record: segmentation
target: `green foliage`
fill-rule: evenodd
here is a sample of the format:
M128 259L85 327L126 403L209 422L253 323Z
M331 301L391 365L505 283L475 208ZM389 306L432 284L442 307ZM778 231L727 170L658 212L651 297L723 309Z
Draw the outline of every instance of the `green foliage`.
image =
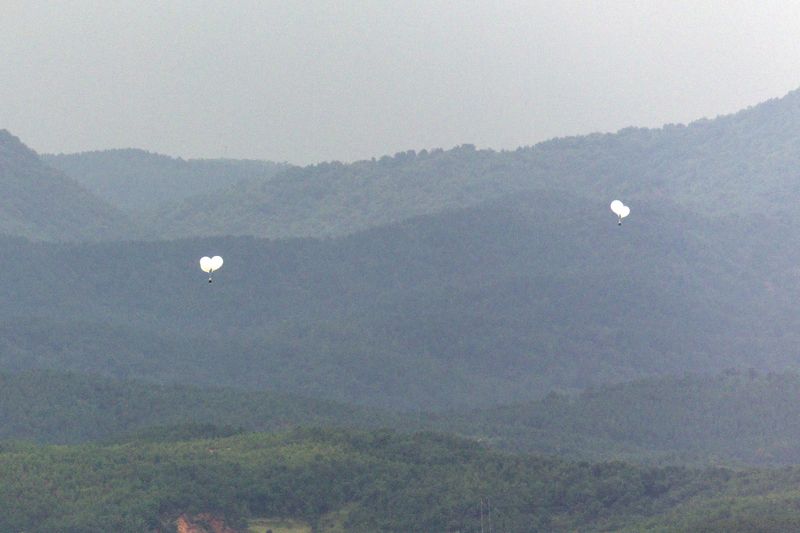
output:
M328 515L342 510L347 531L480 531L481 521L500 531L600 531L656 519L683 504L694 505L732 492L731 486L764 481L760 474L736 474L722 470L651 469L616 463L589 464L531 457L516 457L491 452L469 441L433 434L400 435L390 432L357 433L325 430L307 430L278 435L249 434L220 439L159 443L138 442L110 446L44 447L0 454L0 531L146 531L185 513L212 513L236 524L257 516L295 517L320 526ZM761 487L758 492L775 493L799 478L792 470L773 487Z
M768 472L752 472L734 477L720 494L690 500L662 516L645 520L624 530L632 533L641 531L664 533L689 532L716 533L782 533L790 531L797 531L800 526L800 494L791 484L796 483L795 472L788 475L784 472L766 471Z

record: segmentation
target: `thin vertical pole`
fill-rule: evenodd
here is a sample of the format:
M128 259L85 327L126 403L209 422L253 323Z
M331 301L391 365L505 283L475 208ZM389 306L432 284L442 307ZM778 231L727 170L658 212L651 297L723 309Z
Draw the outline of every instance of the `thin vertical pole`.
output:
M480 507L479 505L480 511L480 523L481 533L484 533L484 529L483 510L483 499L481 496L480 501Z

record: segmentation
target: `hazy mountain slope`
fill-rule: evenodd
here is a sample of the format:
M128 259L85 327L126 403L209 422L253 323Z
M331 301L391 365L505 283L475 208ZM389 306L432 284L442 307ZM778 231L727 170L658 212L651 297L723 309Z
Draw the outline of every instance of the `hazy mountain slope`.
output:
M678 205L689 211L713 216L781 214L800 221L796 188L800 172L800 90L729 116L655 129L626 129L614 134L597 134L553 140L511 152L497 152L464 146L447 151L438 150L400 153L395 156L350 164L330 163L288 170L267 181L246 181L224 192L193 199L161 211L153 223L151 236L251 235L273 237L341 235L447 209L470 206L507 194L527 190L561 190L590 199L606 201L619 197L636 204L646 201Z
M651 379L591 389L576 396L553 394L540 401L491 409L434 416L431 424L437 428L474 436L495 446L518 451L545 453L588 460L629 459L640 461L744 463L754 465L784 465L800 463L800 375L793 373L763 375L753 371L729 372L713 377L692 375Z
M800 214L797 204L797 184L800 179L798 152L800 148L800 88L779 99L773 99L730 115L696 121L688 125L670 125L655 130L627 128L615 134L593 135L548 141L522 152L540 169L540 175L556 177L578 194L617 196L634 199L665 199L706 216L747 215L761 216L777 213L797 220Z
M187 371L181 384L157 385L127 380L114 380L92 375L46 371L26 371L16 374L0 374L0 440L19 439L50 443L69 443L126 438L131 435L151 435L159 432L179 434L228 426L246 431L276 431L290 427L389 428L406 431L432 430L469 436L493 447L516 452L539 453L580 460L628 460L636 463L786 465L800 462L800 374L792 373L763 375L750 371L726 373L714 376L661 377L595 388L577 395L552 394L539 401L476 411L405 415L277 393L194 385L194 376ZM179 380L167 373L164 378Z
M189 379L183 384L164 386L67 373L34 371L17 374L0 374L0 440L28 440L51 443L72 443L96 440L106 440L155 426L184 425L191 424L241 427L249 431L273 431L294 426L381 427L394 426L399 417L386 412L374 411L290 395L262 392L249 392L205 386L192 386Z
M136 149L117 149L70 154L42 155L43 160L48 164L61 170L98 196L116 207L127 210L151 210L162 204L180 201L193 196L215 193L246 179L265 180L288 166L265 161L216 159L193 159L185 160Z
M65 241L112 239L136 233L135 229L124 215L90 193L64 174L45 165L36 154L6 130L0 130L0 183L2 190L0 197L0 233L27 237L31 239Z
M426 217L334 240L265 241L249 238L225 238L168 242L59 245L3 241L9 265L0 271L0 369L55 368L167 381L190 375L193 382L250 388L265 388L372 405L418 409L487 405L538 398L555 388L581 388L594 384L683 371L715 372L734 365L773 369L794 367L800 317L793 311L800 287L796 272L800 236L781 221L732 219L716 222L687 215L674 206L640 204L623 227L618 227L604 202L589 202L562 194L528 194L475 208ZM219 253L227 260L211 285L197 268L197 257Z
M328 163L302 168L293 168L280 173L268 181L246 181L221 193L190 199L181 204L162 209L152 221L152 237L175 237L221 235L251 235L274 238L313 236L339 236L372 227L401 221L420 215L439 212L446 209L469 206L508 192L509 187L497 179L493 166L497 164L497 153L478 151L468 146L448 151L436 150L419 154L404 153L374 161L363 161L350 164Z
M72 154L46 154L41 157L47 164L61 170L98 196L116 207L132 211L150 211L161 205L180 201L196 195L200 196L217 192L234 185L242 180L251 179L256 183L270 177L289 165L262 161L227 159L180 159L136 149L102 150Z

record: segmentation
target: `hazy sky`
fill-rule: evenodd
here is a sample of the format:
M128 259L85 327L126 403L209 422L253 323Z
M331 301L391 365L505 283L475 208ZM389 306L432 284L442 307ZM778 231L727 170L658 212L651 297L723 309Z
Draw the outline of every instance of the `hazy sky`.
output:
M651 127L729 113L800 87L800 3L792 1L600 1L456 2L414 1L260 2L146 1L44 2L0 0L0 124L39 152L68 152L133 146L176 156L253 158L305 163L334 159L348 161L405 150L471 144L499 149L533 144L551 137L621 129L630 125Z

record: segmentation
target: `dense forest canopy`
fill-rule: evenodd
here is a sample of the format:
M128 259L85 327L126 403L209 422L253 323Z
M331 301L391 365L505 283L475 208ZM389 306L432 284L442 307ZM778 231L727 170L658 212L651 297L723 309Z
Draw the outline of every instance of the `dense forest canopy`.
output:
M183 440L154 438L104 446L40 447L18 444L0 449L0 530L44 532L173 531L176 516L209 512L242 531L253 517L290 517L303 519L322 532L478 531L482 528L508 532L613 531L719 531L723 523L729 532L776 532L792 530L798 523L796 486L800 475L796 470L735 472L729 470L637 467L618 463L578 463L527 456L510 456L488 450L471 441L433 434L398 435L392 432L357 432L306 430L274 435L245 434L222 438Z

